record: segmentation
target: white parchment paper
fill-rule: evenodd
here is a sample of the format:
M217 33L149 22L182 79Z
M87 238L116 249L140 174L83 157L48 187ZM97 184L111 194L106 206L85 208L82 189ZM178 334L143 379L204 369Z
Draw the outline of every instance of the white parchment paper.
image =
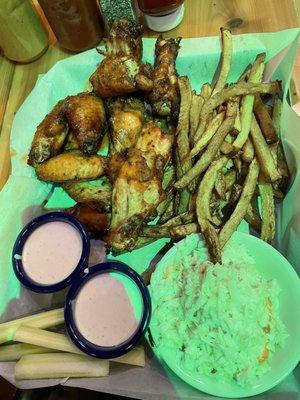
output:
M87 86L88 78L100 60L99 55L94 49L59 62L42 77L16 114L13 124L11 138L12 174L0 195L0 321L5 321L37 311L63 304L65 292L49 295L34 294L21 287L13 273L11 263L11 252L16 237L21 228L31 219L41 213L41 205L48 199L48 207L65 207L73 204L72 200L61 190L36 179L33 169L26 165L26 158L37 125L59 100L68 95L83 91ZM271 78L282 80L284 91L284 104L281 123L281 133L289 165L292 173L293 183L290 190L278 212L277 247L289 260L297 271L300 272L300 203L299 199L300 185L299 165L300 161L300 119L292 109L286 100L289 83L298 43L299 29L293 29L276 33L239 35L234 37L234 52L233 65L230 80L235 81L254 58L258 52L266 51L268 63L264 80ZM136 398L148 400L195 399L209 399L213 397L199 392L186 384L169 371L167 367L158 363L149 350L146 368L141 368L118 365L113 367L109 377L103 378L21 381L16 382L14 378L14 362L0 363L0 375L20 388L36 388L60 384L79 387ZM179 74L188 75L194 88L198 90L203 83L211 82L219 60L220 48L219 37L211 38L186 39L182 41L177 64ZM282 399L295 400L300 398L299 393L300 369L296 368L294 372L279 385L267 393L256 397L260 399L277 400ZM144 270L166 241L159 241L154 244L119 257L139 272ZM144 60L153 62L154 40L147 38L144 42ZM92 257L99 262L105 255L98 243Z

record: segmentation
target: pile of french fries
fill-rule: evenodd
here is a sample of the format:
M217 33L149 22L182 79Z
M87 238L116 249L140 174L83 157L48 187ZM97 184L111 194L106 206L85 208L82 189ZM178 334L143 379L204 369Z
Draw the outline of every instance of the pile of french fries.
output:
M143 346L138 346L123 356L110 360L98 359L87 355L78 349L70 340L66 334L56 332L49 330L61 325L64 323L64 310L61 308L36 314L0 324L0 344L5 344L0 346L0 362L5 361L17 361L15 365L15 376L16 380L33 379L64 378L73 377L98 377L109 376L110 362L117 363L128 364L143 367L145 366L145 354ZM12 341L16 343L13 344L6 344Z
M275 202L283 199L289 180L289 173L280 141L279 131L281 107L280 93L281 89L279 81L262 83L265 64L265 54L259 54L235 84L226 84L231 66L233 49L231 31L221 28L222 48L219 73L215 84L204 83L199 94L192 90L188 77L184 76L179 78L179 86L181 97L180 111L176 135L176 143L172 165L166 172L164 179L166 191L171 190L164 204L165 209L157 226L146 226L143 231L143 236L150 238L165 237L180 238L195 232L201 232L206 241L212 262L222 262L221 250L244 218L252 228L265 242L272 243L275 233Z

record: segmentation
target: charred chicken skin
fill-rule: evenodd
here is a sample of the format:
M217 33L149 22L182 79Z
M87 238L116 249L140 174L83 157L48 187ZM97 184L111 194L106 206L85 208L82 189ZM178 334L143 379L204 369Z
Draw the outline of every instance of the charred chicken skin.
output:
M141 64L142 49L141 30L132 22L126 19L121 19L113 22L109 34L109 38L104 41L106 52L99 52L106 57L101 62L99 66L89 79L96 94L102 98L117 96L121 96L138 91L151 91L153 87L152 76L152 67L148 64Z
M153 75L153 89L150 95L150 101L152 105L154 113L161 116L178 115L180 99L178 84L178 78L175 65L181 38L173 39L163 39L161 35L156 42L155 49L156 63Z
M73 138L77 143L80 150L85 154L90 155L96 153L105 132L106 117L104 107L102 101L94 95L86 92L78 94L74 96L68 96L66 99L59 101L52 111L47 115L37 128L32 144L29 155L28 164L34 166L39 164L60 153L67 138L69 129L72 131Z
M168 133L164 133L155 121L151 121L144 124L141 134L134 147L129 150L127 158L121 166L114 182L112 194L112 213L109 232L108 230L107 242L115 252L120 252L133 249L136 243L143 222L151 219L158 205L164 197L164 192L162 188L162 177L164 168L171 156L171 151L173 139L172 135Z

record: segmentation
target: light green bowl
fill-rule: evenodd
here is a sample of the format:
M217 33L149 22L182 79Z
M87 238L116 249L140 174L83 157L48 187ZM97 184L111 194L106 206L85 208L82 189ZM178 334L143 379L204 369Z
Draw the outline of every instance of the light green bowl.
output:
M300 280L296 272L285 258L276 250L271 246L259 239L253 236L244 233L236 232L231 239L244 245L250 255L254 258L257 269L264 278L269 279L276 279L281 291L279 296L280 306L280 315L289 335L283 348L278 348L271 360L271 369L258 380L253 386L241 387L234 383L229 383L219 382L215 379L191 373L186 371L180 366L178 361L180 356L176 349L170 351L162 346L158 349L155 345L155 341L158 336L159 332L150 327L151 332L154 343L153 349L157 357L164 363L177 375L187 383L202 391L215 396L234 398L239 398L257 395L270 389L281 382L297 365L300 359ZM197 247L202 239L200 235L194 234L184 239L171 248L160 261L155 269L162 270L172 261L179 245L181 252L189 254L191 250ZM151 287L151 291L155 291L155 287Z

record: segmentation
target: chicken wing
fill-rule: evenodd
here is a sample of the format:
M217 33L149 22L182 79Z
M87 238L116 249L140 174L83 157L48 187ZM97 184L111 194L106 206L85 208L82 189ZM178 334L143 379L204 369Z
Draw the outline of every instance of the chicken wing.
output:
M155 49L156 63L153 75L153 89L150 95L150 101L153 108L153 112L161 116L175 115L175 118L178 114L180 97L177 79L178 79L175 65L181 38L173 39L174 38L164 39L160 35L156 42Z
M109 215L105 212L98 208L98 204L90 203L86 204L78 204L65 211L76 216L79 220L86 228L90 233L98 235L104 233L108 229L109 219Z
M36 166L36 173L39 179L46 181L57 182L62 182L97 179L99 177L105 174L106 162L105 158L96 155L92 156L86 156L78 151L71 151L69 152L63 153L53 157L46 161Z
M108 121L109 125L110 147L111 145L110 152L113 154L118 153L122 153L134 146L141 132L145 117L145 106L140 100L133 98L129 98L125 99L121 98L112 98L107 103Z
M112 26L109 33L109 38L104 41L106 52L101 52L105 57L90 78L90 81L96 94L102 98L116 96L120 96L137 91L151 91L153 87L152 76L152 67L148 64L141 64L142 49L141 30L132 22L126 19L121 19L113 22Z
M85 92L73 96L69 96L63 100L59 101L52 111L47 115L37 128L31 147L29 155L28 164L34 166L43 162L60 153L67 138L69 127L72 131L73 139L75 138L79 148L86 154L90 155L96 153L105 132L105 123L106 121L105 112L102 101L93 94Z
M113 186L112 201L112 214L110 228L107 237L107 243L111 246L114 251L119 252L133 249L142 226L142 222L152 217L158 205L162 200L164 196L164 192L162 188L162 177L164 168L171 156L171 151L173 139L173 135L163 132L159 126L155 121L149 121L143 127L142 132L136 144L128 153L127 159L121 166Z
M97 180L89 181L78 182L64 183L61 186L76 202L81 203L87 203L94 202L101 205L103 209L110 209L112 192L112 188L110 182L106 179L102 179L101 181Z
M87 155L91 155L96 153L99 147L99 145L105 133L106 119L104 107L101 99L91 93L85 92L74 96L69 96L66 100L66 110L65 112L66 118L81 151Z

